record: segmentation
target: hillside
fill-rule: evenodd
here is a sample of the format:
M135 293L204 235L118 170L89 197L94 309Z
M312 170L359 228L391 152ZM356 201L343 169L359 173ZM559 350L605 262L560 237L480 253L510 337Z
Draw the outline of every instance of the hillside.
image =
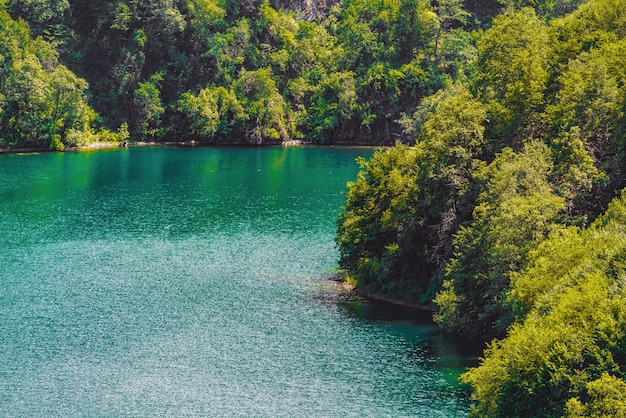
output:
M425 1L349 0L338 4L329 0L269 2L265 1L194 0L116 1L51 0L33 1L2 0L0 23L7 36L2 47L0 146L60 148L100 140L114 140L118 130L136 140L167 140L256 144L300 140L316 143L354 143L392 145L397 141L414 142L414 135L405 131L404 116L413 113L424 97L431 95L456 79L475 57L475 30L489 24L490 14L502 9L497 2L479 2L480 9L466 11L459 0L448 0L433 4ZM75 110L63 100L72 96L68 102L82 107Z
M626 267L625 169L626 141L626 3L622 1L591 0L578 5L563 2L535 4L535 8L508 8L495 17L487 30L476 32L475 58L458 76L420 104L403 122L417 139L415 146L400 145L376 153L369 161L361 161L362 172L349 186L346 203L338 222L337 244L350 281L368 292L436 308L435 320L449 332L491 342L480 365L462 377L474 389L475 416L626 416L626 313L624 306Z

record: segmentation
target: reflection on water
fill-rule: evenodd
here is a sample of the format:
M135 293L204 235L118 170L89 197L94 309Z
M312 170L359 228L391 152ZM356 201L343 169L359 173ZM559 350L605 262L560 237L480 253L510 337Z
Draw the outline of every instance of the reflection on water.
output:
M413 355L420 358L428 358L435 362L439 369L449 371L451 377L455 380L466 368L478 366L478 359L484 348L484 343L444 333L433 321L431 311L364 297L355 292L344 289L337 283L333 281L321 282L311 298L321 304L334 304L338 307L340 312L348 318L357 319L367 323L380 325L418 343L414 350Z

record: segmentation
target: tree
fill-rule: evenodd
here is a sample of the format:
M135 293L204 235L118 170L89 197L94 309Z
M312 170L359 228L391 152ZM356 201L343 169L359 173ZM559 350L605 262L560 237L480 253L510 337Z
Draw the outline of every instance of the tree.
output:
M588 401L583 403L577 398L573 398L568 401L566 405L566 417L571 418L595 417L604 418L622 418L626 417L626 381L604 372L600 378L592 382L586 384Z
M345 53L341 61L342 67L355 73L358 108L347 124L354 136L367 136L374 143L392 145L398 138L396 120L400 118L401 109L416 106L422 97L443 86L443 81L438 75L438 69L434 67L430 58L433 54L439 21L428 2L407 0L397 1L379 0L375 1L352 0L342 3L342 8L335 9L329 20L330 32L337 37L337 41Z
M355 275L360 286L370 291L412 302L428 303L441 286L439 273L449 254L452 236L459 224L465 221L470 214L473 202L471 183L472 171L476 166L483 147L483 126L485 110L463 86L455 86L454 93L443 96L423 123L418 143L412 147L397 145L389 151L376 153L368 163L361 162L363 168L356 181L350 184L345 207L339 218L337 241L341 255L340 264Z
M553 121L552 131L557 138L575 138L588 154L596 168L607 176L592 175L595 196L589 196L582 204L587 205L587 210L593 217L599 213L613 196L612 190L620 189L626 185L626 173L623 161L626 154L626 143L623 138L626 131L626 117L623 110L626 105L626 88L623 83L626 73L626 39L615 42L607 43L593 51L581 53L577 59L572 60L559 80L562 86L556 95L555 103L547 108L546 112L549 119Z
M252 39L251 24L249 19L243 18L223 32L219 32L212 36L208 40L209 48L205 55L213 58L217 66L218 74L217 80L226 84L231 83L236 77L239 70L243 68L243 64L250 59L253 52Z
M159 133L159 128L161 124L160 118L165 110L161 102L161 95L159 87L159 83L163 78L162 74L156 73L145 83L139 82L138 87L134 94L133 107L134 111L131 120L133 124L131 132L143 138L150 137L156 137Z
M622 396L615 393L623 388L626 369L626 288L623 282L626 266L625 226L626 222L626 191L610 204L606 213L595 221L588 230L571 229L565 233L554 234L532 253L526 268L513 279L511 297L514 302L521 302L526 312L510 329L506 338L501 341L494 341L486 351L480 366L463 375L463 380L473 385L474 393L474 416L562 416L567 413L571 416L623 413L626 404Z
M0 29L4 35L0 41L0 111L0 145L12 147L19 146L61 149L73 143L66 137L70 131L75 138L80 131L87 137L93 134L92 125L96 118L96 114L87 103L86 91L88 86L85 80L77 76L66 67L58 63L58 56L52 45L40 38L31 40L29 31L23 21L14 21L4 10L0 10Z
M418 171L416 160L418 150L398 144L389 150L378 150L372 156L369 162L359 158L361 169L355 181L348 184L345 207L339 217L336 241L341 255L340 265L356 277L359 287L375 292L400 297L403 288L412 286L393 274L386 262L391 258L396 258L399 249L398 240L406 218L411 216L415 212L411 205L416 185L415 179Z
M68 0L7 0L6 9L13 17L21 17L30 23L30 31L33 38L41 36L47 41L55 45L63 45L67 43L72 35L66 23L70 10L70 4Z
M556 17L565 15L575 10L584 0L498 0L504 5L509 8L520 9L526 7L533 7L538 15L544 17Z
M241 127L245 134L246 139L253 144L259 144L266 140L273 141L285 140L289 139L293 131L289 118L289 109L283 97L278 90L275 82L272 78L270 68L265 68L254 71L243 70L234 84L234 90L238 101L249 118L241 121Z
M505 149L490 166L475 176L484 178L486 183L474 210L472 223L460 229L454 240L454 255L446 267L444 290L435 300L440 310L435 319L445 327L459 334L482 337L488 339L496 335L502 335L513 319L507 301L507 293L510 287L510 275L525 266L528 253L547 237L550 232L558 228L559 215L565 208L565 199L554 194L549 178L553 169L549 149L539 142L528 142L522 153L516 154L510 149Z
M435 10L440 21L439 28L437 31L435 43L435 50L434 54L437 58L439 51L439 45L442 35L451 30L454 25L463 23L470 15L470 13L464 9L463 2L462 0L438 0L436 4Z
M328 143L345 135L340 132L342 123L351 119L358 108L357 96L354 75L350 72L335 72L325 77L316 85L308 87L310 97L306 99L302 124L306 137L320 143Z
M489 117L490 121L488 137L501 138L507 144L519 147L523 138L529 137L538 129L536 115L542 109L545 88L548 78L547 28L537 17L533 9L525 8L517 12L507 12L495 18L491 27L478 42L478 50L477 71L474 82L479 98L489 104Z
M233 142L237 142L237 132L233 132L234 127L247 121L249 117L239 102L233 90L228 90L223 87L214 87L201 90L198 95L194 95L189 92L183 94L178 103L178 110L183 113L189 122L189 135L193 140L208 141L214 142L218 140Z

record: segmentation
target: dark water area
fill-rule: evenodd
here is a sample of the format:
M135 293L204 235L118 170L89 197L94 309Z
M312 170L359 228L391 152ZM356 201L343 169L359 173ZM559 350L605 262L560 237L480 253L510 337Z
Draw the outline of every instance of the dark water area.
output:
M338 253L334 246L335 219L345 197L345 183L357 175L356 157L372 154L367 148L276 147L248 149L212 148L135 148L94 152L0 155L0 416L133 416L273 416L378 417L387 416L450 417L467 415L469 400L467 390L457 383L458 374L476 362L477 347L444 335L425 314L370 301L335 289L324 277L337 266Z

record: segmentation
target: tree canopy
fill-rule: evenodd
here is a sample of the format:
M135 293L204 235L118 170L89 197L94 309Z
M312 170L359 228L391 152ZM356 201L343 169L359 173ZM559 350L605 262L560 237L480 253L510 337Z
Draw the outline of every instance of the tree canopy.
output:
M584 2L509 2L484 31L475 32L475 57L434 94L421 100L415 110L399 118L404 138L413 138L416 144L378 151L363 167L356 181L350 184L343 213L339 216L337 240L342 266L348 269L353 282L367 290L413 303L434 304L436 321L447 331L491 342L480 365L462 377L473 388L474 416L625 416L626 401L623 395L626 367L623 298L625 231L624 123L625 102L624 1L591 0Z
M317 143L358 143L393 145L400 138L402 129L397 122L405 109L416 109L422 98L441 88L467 57L462 52L471 48L468 41L449 32L463 25L468 14L458 1L443 1L435 6L425 0L375 1L347 0L328 9L325 18L313 21L304 18L306 11L288 9L289 2L209 0L111 0L85 1L49 0L20 2L4 0L2 4L4 25L21 25L23 40L46 46L55 59L87 82L82 84L86 102L97 113L90 125L114 131L125 123L133 139L163 141L173 138L184 141L261 144L303 139ZM36 144L18 134L2 143L6 146ZM12 72L31 76L32 70L15 67ZM68 143L64 130L58 133L61 143ZM41 111L34 102L29 116ZM4 32L11 38L19 36L8 28Z

